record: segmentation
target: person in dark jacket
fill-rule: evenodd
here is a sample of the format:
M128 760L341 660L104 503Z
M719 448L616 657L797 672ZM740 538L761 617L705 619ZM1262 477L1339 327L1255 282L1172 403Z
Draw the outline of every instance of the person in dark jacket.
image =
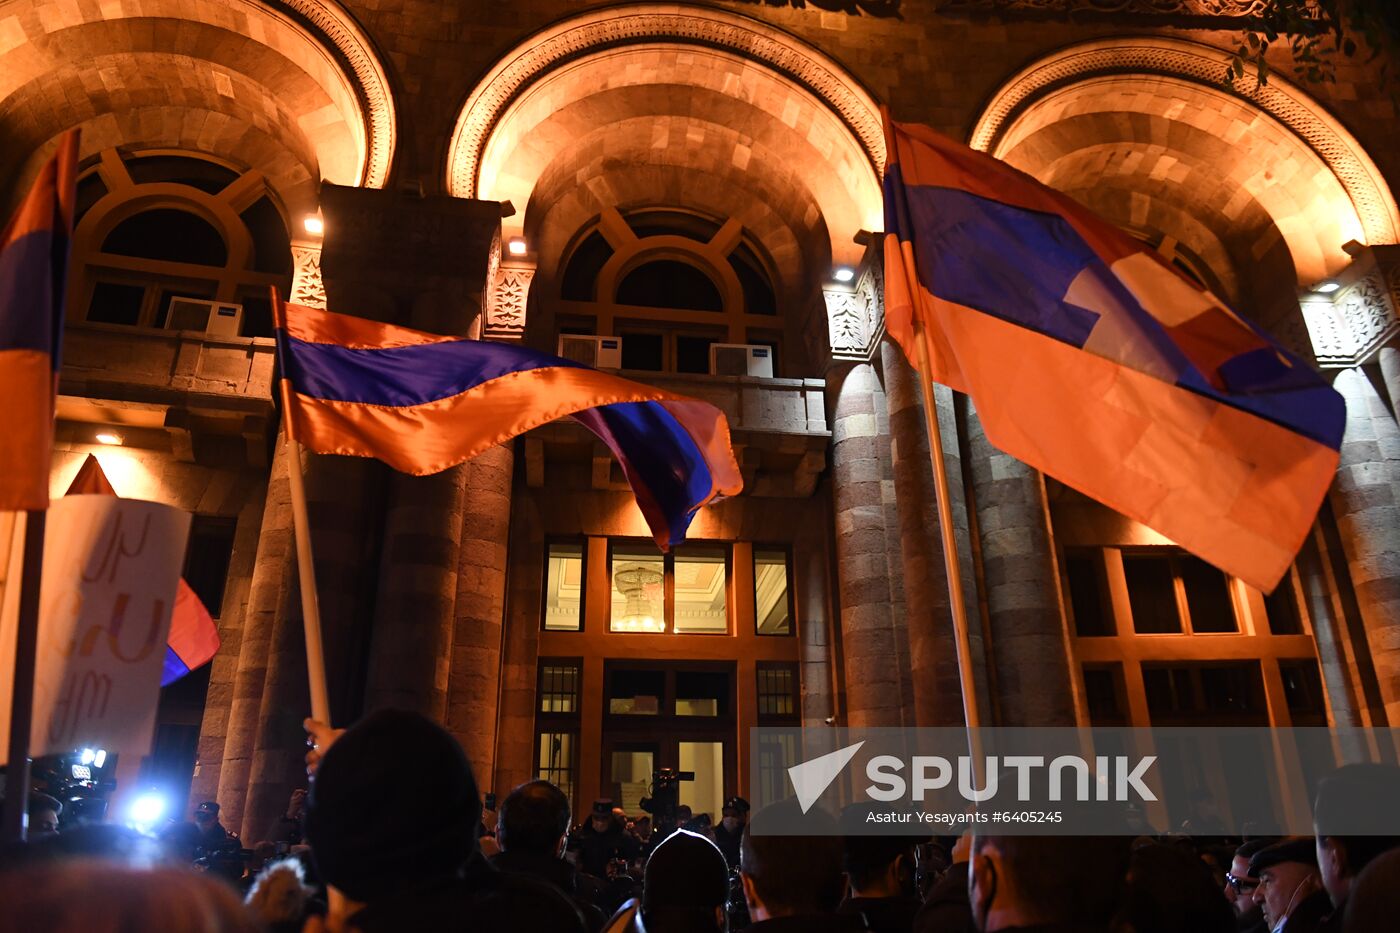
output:
M1005 836L977 833L972 840L969 892L974 921L981 933L1007 933L1013 931L1044 933L1074 933L1104 930L1114 913L1127 871L1130 840L1126 837L1075 837Z
M583 920L560 890L529 877L504 873L491 868L479 854L476 836L482 805L473 774L459 743L436 724L417 713L379 709L342 734L333 735L319 723L306 724L316 739L315 776L306 806L305 831L320 877L328 885L330 920L347 924L361 933L414 930L516 929L584 933Z
M1274 933L1316 933L1333 909L1318 872L1315 841L1310 837L1299 837L1282 841L1255 854L1250 862L1249 874L1259 879L1259 885L1252 896L1262 907L1268 927Z
M878 933L910 933L921 902L913 895L914 849L920 838L908 836L852 835L845 838L843 865L851 891L838 909L838 913L862 915L870 929Z
M595 878L605 882L610 879L609 863L622 860L629 864L640 852L640 846L635 837L626 831L625 825L613 815L613 802L608 799L599 799L594 801L588 822L577 832L581 870Z
M1319 784L1314 812L1316 852L1322 883L1335 909L1322 928L1330 933L1342 929L1351 887L1362 870L1381 854L1400 847L1400 836L1393 834L1371 834L1378 814L1387 813L1400 798L1400 768L1388 765L1366 763L1345 766L1324 778Z
M750 810L750 804L744 798L735 796L729 798L723 803L722 818L719 824L713 828L713 841L724 855L729 866L733 869L739 866L740 845Z
M726 904L729 887L728 866L722 854L708 838L686 829L680 829L658 844L645 865L641 900L632 899L623 904L607 926L608 933L723 933L727 925Z
M1223 893L1235 912L1237 933L1270 933L1260 906L1253 901L1253 894L1259 883L1258 879L1249 874L1249 862L1256 853L1277 842L1277 838L1268 837L1251 840L1243 844L1236 849L1226 877Z
M597 890L580 891L578 870L563 857L571 815L567 797L558 787L547 781L537 780L520 785L508 794L497 811L496 838L501 851L487 860L497 870L532 877L556 887L574 902L590 931L600 930L605 918L596 901Z
M786 801L759 810L741 842L741 879L750 917L749 933L831 933L867 929L862 915L836 913L844 892L843 843L836 821L814 809L802 818L813 835L793 836L753 830L769 821L779 826L792 824L794 801Z

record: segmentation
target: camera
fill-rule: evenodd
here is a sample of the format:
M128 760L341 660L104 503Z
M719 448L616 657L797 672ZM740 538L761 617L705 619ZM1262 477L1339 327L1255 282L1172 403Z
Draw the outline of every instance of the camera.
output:
M661 838L665 837L675 827L677 809L679 805L679 785L681 781L692 781L696 778L693 772L683 772L668 768L662 768L654 772L652 779L651 796L643 798L638 802L641 808L652 815L657 828L662 831Z

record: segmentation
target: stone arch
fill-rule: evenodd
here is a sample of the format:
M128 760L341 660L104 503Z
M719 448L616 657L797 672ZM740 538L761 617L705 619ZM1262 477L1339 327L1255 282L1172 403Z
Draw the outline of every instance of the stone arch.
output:
M827 262L856 260L855 232L880 225L879 173L885 160L882 132L876 102L840 65L803 41L763 23L721 10L668 4L637 4L590 11L552 25L506 54L470 94L457 120L446 164L447 188L452 195L511 201L521 214L507 220L507 232L529 231L542 237L537 246L543 264L562 251L571 235L605 206L622 206L679 187L682 175L705 182L684 187L714 189L696 206L718 216L737 216L753 230L767 229L786 282L791 286ZM743 199L721 190L738 184Z
M1277 76L1258 88L1246 77L1227 89L1221 82L1226 56L1220 49L1178 39L1144 36L1100 39L1064 48L1033 63L1005 83L986 106L971 134L970 144L1036 173L1067 154L1075 120L1089 131L1089 114L1109 115L1097 128L1113 123L1117 129L1097 141L1108 144L1145 140L1167 155L1183 137L1194 136L1199 155L1213 147L1217 157L1232 158L1239 164L1260 156L1273 167L1294 170L1291 187L1308 186L1309 201L1301 213L1326 214L1327 225L1369 245L1396 242L1400 235L1400 211L1381 173L1356 139L1323 107L1295 85ZM1294 256L1300 278L1315 280L1346 263L1341 241L1320 248L1307 242L1303 223L1290 230L1285 222L1278 229ZM1282 206L1269 200L1286 192L1268 172L1246 173L1247 165L1229 166L1255 202L1277 221L1282 218ZM1060 152L1035 155L1057 135ZM1053 133L1033 142L1030 138L1049 129Z
M54 0L21 0L7 5L6 41L0 41L0 129L12 141L0 163L0 176L26 180L52 149L59 134L75 126L83 128L82 154L85 158L110 147L177 148L232 158L263 173L291 211L314 211L319 180L380 188L387 180L395 142L394 106L387 75L365 34L336 0L144 0L139 4L72 4Z
M1350 262L1344 243L1394 243L1400 234L1400 211L1380 172L1353 136L1317 102L1280 77L1259 88L1244 79L1227 88L1221 82L1226 55L1219 49L1171 38L1142 36L1094 40L1057 51L1018 72L993 96L973 129L970 142L1079 200L1123 226L1171 236L1207 265L1223 297L1300 351L1309 345L1298 312L1297 289L1336 274Z

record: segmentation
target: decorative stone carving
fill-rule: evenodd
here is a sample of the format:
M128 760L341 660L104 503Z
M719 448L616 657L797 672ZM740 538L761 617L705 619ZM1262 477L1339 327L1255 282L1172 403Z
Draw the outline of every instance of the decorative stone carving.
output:
M1353 367L1369 361L1380 348L1400 335L1400 317L1396 314L1400 303L1400 247L1369 248L1358 255L1351 265L1334 279L1342 287L1329 295L1308 291L1299 299L1318 365L1331 368Z
M487 307L483 337L489 339L521 340L525 330L529 289L536 272L535 264L506 260L497 269Z
M287 300L291 303L318 308L326 308L326 299L320 264L321 248L305 246L292 246L293 278L290 295Z
M946 12L976 11L981 12L1044 13L1089 13L1154 15L1178 17L1231 18L1258 17L1269 4L1264 0L947 0L939 9Z
M396 140L395 109L386 72L373 50L373 44L349 13L336 0L275 0L268 2L240 1L263 12L280 7L286 10L304 32L308 24L314 27L315 38L325 40L333 54L349 67L354 77L354 89L364 116L366 141L364 163L359 184L365 187L382 188L387 180Z
M869 361L875 351L884 332L883 270L876 250L868 250L852 287L833 285L822 290L827 310L830 348L833 359L846 360Z
M875 17L900 17L901 0L740 0L746 3L771 7L814 8L821 11L845 13L849 15L867 15Z
M883 171L885 152L882 126L875 100L845 76L842 67L822 52L781 30L722 10L695 6L679 11L675 5L641 4L635 6L588 11L536 34L507 54L475 89L460 114L452 138L447 167L449 192L456 197L478 197L480 160L492 130L518 92L544 73L589 52L624 45L661 42L716 47L737 53L763 67L771 68L799 82L849 125L879 175Z
M1143 36L1088 41L1050 54L1013 77L993 97L973 131L969 145L996 155L998 144L1019 115L1040 98L1071 83L1105 75L1139 74L1172 76L1221 91L1227 51L1178 39ZM1394 243L1400 240L1400 211L1381 173L1356 139L1302 90L1276 74L1260 87L1251 76L1234 81L1233 92L1282 124L1314 151L1335 175L1354 203L1368 243ZM1179 0L1183 3L1220 4L1237 0ZM1105 3L1153 3L1157 0L1101 0ZM1075 0L1077 5L1097 0Z

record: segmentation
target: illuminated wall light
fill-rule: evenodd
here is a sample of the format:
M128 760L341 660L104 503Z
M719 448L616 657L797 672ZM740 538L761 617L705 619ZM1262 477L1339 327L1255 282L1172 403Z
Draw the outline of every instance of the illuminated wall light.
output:
M96 434L95 439L100 443L106 445L119 446L124 443L124 438L119 434L109 431L104 431Z
M324 231L324 225L323 221L320 217L313 215L309 215L304 218L303 225L307 233L318 236L322 235Z
M1330 294L1339 290L1341 286L1335 280L1327 279L1313 287L1315 292L1321 294Z
M835 269L833 273L833 277L836 282L847 283L851 281L855 278L855 272L852 268L845 266L840 266Z
M508 242L508 251L511 256L523 256L527 254L528 249L527 244L524 238L519 236L512 236Z

